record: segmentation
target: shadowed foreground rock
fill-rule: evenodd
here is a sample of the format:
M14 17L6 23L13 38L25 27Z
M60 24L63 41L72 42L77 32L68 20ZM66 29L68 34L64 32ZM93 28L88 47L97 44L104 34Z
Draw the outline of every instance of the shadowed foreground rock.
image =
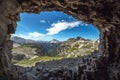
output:
M53 10L62 11L73 16L74 17L79 20L85 21L85 22L94 24L100 31L100 39L99 52L100 56L96 55L97 58L91 57L85 59L85 62L83 59L83 66L78 66L78 71L75 73L69 69L63 69L63 71L59 70L53 70L53 72L43 75L46 76L51 76L51 79L48 79L51 80L98 80L120 80L120 0L0 0L0 80L18 80L20 74L17 74L17 69L16 67L12 65L10 55L12 47L12 43L10 40L10 34L14 33L16 29L16 22L20 20L20 12L37 13L41 12L42 11L51 11ZM62 79L52 79L52 77L56 76L56 75L60 77ZM25 73L28 75L32 77L30 73ZM31 80L25 78L20 80ZM43 76L44 80L48 80L44 77ZM65 74L64 76L63 78L63 74ZM38 71L39 73L39 68ZM37 77L36 80L38 79Z
M19 76L19 80L87 80L85 79L92 80L108 80L108 78L107 67L102 58L100 54L96 53L95 54L90 56L84 57L66 59L55 61L41 62L37 63L34 67L30 68L17 67L18 72ZM98 56L99 54L99 58Z

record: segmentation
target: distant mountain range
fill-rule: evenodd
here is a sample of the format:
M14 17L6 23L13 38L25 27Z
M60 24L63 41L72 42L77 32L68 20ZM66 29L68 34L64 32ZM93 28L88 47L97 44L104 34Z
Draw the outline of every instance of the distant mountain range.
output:
M28 39L25 39L20 37L14 36L16 37L12 37L11 40L19 44L25 44L32 43L36 43L36 41Z
M55 39L48 41L37 41L29 39L25 39L20 37L15 36L11 38L11 40L17 43L22 44L37 43L60 43L60 41Z
M50 41L48 42L50 43L60 43L60 41L55 39L54 39Z
M36 55L39 56L49 55L50 56L58 56L73 57L88 55L95 50L99 49L98 48L99 40L94 41L87 39L81 38L83 37L69 38L68 40L61 42L58 40L54 39L50 41L36 41L28 39L26 39L18 37L12 37L11 40L13 40L14 43L13 48L13 52L11 52L15 55L14 56L22 54L22 57L30 58ZM23 56L24 55L26 56Z

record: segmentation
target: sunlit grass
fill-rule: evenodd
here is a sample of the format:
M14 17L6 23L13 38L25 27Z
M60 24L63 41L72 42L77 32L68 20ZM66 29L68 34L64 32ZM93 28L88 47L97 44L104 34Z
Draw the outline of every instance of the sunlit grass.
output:
M73 58L86 56L91 55L91 53L95 50L97 50L98 44L99 43L95 43L93 47L93 43L91 42L82 42L78 43L75 43L71 45L70 43L70 45L60 46L60 51L61 49L61 48L65 48L62 52L62 53L59 53L54 49L50 52L49 53L46 57L45 55L43 56L38 56L36 53L36 51L39 47L39 49L43 48L33 44L28 44L22 45L18 47L13 49L15 52L19 52L23 53L28 57L30 57L20 61L12 61L15 62L15 65L26 67L36 66L34 65L38 62L43 62L55 60L60 60L66 58ZM17 54L13 53L13 56ZM62 54L63 52L65 54Z
M36 57L29 59L20 61L14 65L17 65L27 67L34 66L36 64L34 63L41 62L50 61L55 60L59 60L64 58L62 57L57 57L59 56L54 57L50 56L43 56L39 57L37 55Z

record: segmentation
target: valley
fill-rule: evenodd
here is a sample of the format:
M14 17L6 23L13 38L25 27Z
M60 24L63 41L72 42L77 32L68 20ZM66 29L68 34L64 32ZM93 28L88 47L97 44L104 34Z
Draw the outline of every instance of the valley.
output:
M18 37L14 37L12 38L13 42L13 46L12 55L13 56L12 61L15 65L23 66L25 67L36 66L34 65L38 62L42 62L58 60L70 58L75 58L85 56L91 55L92 52L98 51L98 46L99 42L98 40L94 41L82 38L81 37L71 38L67 40L62 42L55 39L54 39L50 41L37 41L29 40L22 38Z

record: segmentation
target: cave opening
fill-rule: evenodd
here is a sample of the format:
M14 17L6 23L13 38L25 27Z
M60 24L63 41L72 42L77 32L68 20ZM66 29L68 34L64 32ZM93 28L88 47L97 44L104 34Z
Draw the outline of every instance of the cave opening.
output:
M72 16L59 11L45 11L38 14L36 14L30 13L32 14L25 13L21 13L20 16L21 20L18 22L17 23L17 28L15 34L12 35L11 40L13 41L12 58L12 62L16 65L27 67L34 66L38 62L44 62L48 61L59 60L69 58L78 58L91 55L91 54L98 53L99 37L99 31L96 27L91 24L85 23L87 22L80 21L72 17Z
M39 79L46 80L120 80L120 29L120 5L119 7L120 1L118 0L85 0L87 1L79 0L48 0L1 0L0 3L0 65L1 63L0 70L0 80L41 80ZM44 63L38 64L37 63L35 67L28 68L30 67L25 68L18 66L14 66L11 62L11 54L10 56L12 46L12 42L10 39L10 35L14 33L16 29L16 24L20 19L20 13L22 12L33 13L37 14L42 11L46 11L46 10L50 11L55 10L62 11L75 17L76 19L84 21L90 23L94 24L100 31L100 40L99 51L100 55L93 55L88 57L84 57L81 62L81 60L78 61L81 63L76 66L72 63L71 62L69 66L74 65L74 69L70 67L66 69L61 66L61 68L50 69L39 66L42 64L45 65ZM77 62L74 58L70 61L75 61ZM56 64L54 64L58 66L60 65ZM62 62L66 62L64 61L60 61ZM50 65L51 63L47 64ZM61 63L57 62L55 63Z

